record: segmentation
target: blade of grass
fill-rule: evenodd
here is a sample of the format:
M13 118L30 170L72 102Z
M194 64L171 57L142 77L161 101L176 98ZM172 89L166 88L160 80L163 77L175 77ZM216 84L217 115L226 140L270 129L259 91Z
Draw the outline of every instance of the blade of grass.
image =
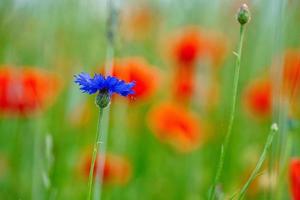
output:
M270 134L269 132L268 137L262 153L255 168L251 174L249 178L242 188L238 194L237 199L239 200L243 199L246 192L250 185L256 177L257 177L262 166L267 157L267 155L272 144L274 136L278 131L278 127L276 123L273 123L271 127Z

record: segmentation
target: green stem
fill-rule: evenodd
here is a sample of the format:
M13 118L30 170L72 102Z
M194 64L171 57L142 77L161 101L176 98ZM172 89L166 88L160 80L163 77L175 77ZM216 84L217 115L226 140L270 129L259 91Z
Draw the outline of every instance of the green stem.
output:
M275 133L278 131L277 124L273 124L271 128L271 130L268 136L267 141L264 147L263 152L260 157L258 162L254 170L251 174L249 178L238 194L238 195L237 199L239 200L243 199L244 196L248 188L252 182L257 176L258 175L261 168L267 156L267 154L272 144Z
M215 199L216 184L217 185L218 184L223 168L225 155L232 132L232 129L235 116L236 105L238 86L240 69L242 53L243 42L244 38L244 25L240 25L240 38L237 53L233 53L237 56L236 60L234 76L233 92L231 108L230 119L227 131L224 142L221 148L221 150L220 157L214 182L209 195L209 200L211 200Z
M106 37L107 43L106 61L105 66L105 73L106 75L110 75L112 74L112 70L113 62L115 51L115 41L118 21L117 14L117 9L115 5L116 2L112 0L107 0L108 8L109 14L108 12L107 27ZM94 191L94 199L101 200L103 183L103 174L104 166L106 155L106 146L109 124L109 115L110 111L108 106L103 114L103 118L100 126L101 130L100 130L102 134L100 139L102 144L98 149L99 154L101 155L98 161L97 162L97 172L95 180L96 180L94 186L93 185Z
M289 167L289 160L291 155L293 143L293 133L291 132L287 132L287 139L286 146L283 153L283 162L282 160L283 165L279 171L277 178L278 176L275 187L270 187L270 193L274 192L275 193L272 197L274 196L277 197L272 199L282 199L282 197L284 193L284 188L286 175L288 171ZM270 177L270 180L272 180L273 177Z
M104 166L106 154L106 147L107 139L109 124L109 111L110 113L109 107L107 107L103 114L102 120L100 126L101 137L100 138L101 144L98 149L98 155L101 155L99 159L97 161L97 170L95 176L95 183L93 187L94 189L94 199L101 200L103 179Z
M90 169L89 177L88 188L88 193L87 200L91 200L92 196L92 189L94 177L94 169L97 156L98 152L98 147L101 142L100 139L100 124L103 114L103 109L101 108L99 108L99 115L97 127L96 138L94 144L92 158Z
M41 194L40 196L41 191L40 184L41 186L40 178L39 176L41 171L38 170L41 168L40 157L40 151L41 135L41 131L39 125L40 127L40 122L36 122L36 132L35 130L33 141L34 141L33 148L33 157L32 176L32 200L36 200L41 199Z

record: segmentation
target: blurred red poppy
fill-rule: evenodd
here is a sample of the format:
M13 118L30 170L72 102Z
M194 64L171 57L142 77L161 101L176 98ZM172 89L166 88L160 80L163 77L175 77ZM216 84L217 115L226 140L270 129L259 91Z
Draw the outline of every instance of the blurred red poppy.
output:
M109 154L107 154L104 159L105 159L103 167L103 183L108 184L106 183L118 184L122 184L120 185L126 184L129 180L131 176L132 171L132 167L129 161L125 158L120 156ZM90 156L86 156L83 165L84 176L89 177L91 162L91 156L89 155ZM100 157L100 156L97 157L94 169L94 177L96 176L97 172L100 173L100 168L97 161L99 161Z
M213 32L203 31L200 30L196 27L186 27L179 32L168 38L169 42L169 50L171 58L175 61L176 64L185 68L193 68L197 63L198 59L207 57L215 65L220 64L220 62L223 58L226 52L227 48L227 40L222 36L218 34Z
M190 66L196 64L199 55L202 49L202 48L201 44L202 40L201 36L197 29L187 29L189 30L185 30L174 38L173 42L172 55L175 61L180 65Z
M300 158L295 158L291 160L289 170L290 185L291 189L292 199L295 200L300 200Z
M154 107L150 112L148 118L149 116L149 125L150 127L158 138L163 141L169 143L173 146L178 150L182 152L188 152L194 149L199 146L201 134L203 130L202 131L201 123L194 115L181 107L175 104L169 103L164 103Z
M255 80L246 88L244 96L244 101L246 108L249 112L255 116L265 117L270 115L272 110L272 87L271 80L266 78L267 79L263 79Z
M42 110L50 104L54 99L57 95L59 87L59 82L57 76L53 74L40 69L32 68L16 68L8 66L5 66L0 69L0 113L4 115L8 115L27 116Z
M133 89L135 93L136 94L132 95L136 100L144 100L150 98L155 92L157 88L159 80L159 77L158 70L154 67L148 64L146 60L142 58L138 57L134 57L130 58L127 58L116 60L115 61L112 74L117 77L124 80L129 82L133 81L137 82Z

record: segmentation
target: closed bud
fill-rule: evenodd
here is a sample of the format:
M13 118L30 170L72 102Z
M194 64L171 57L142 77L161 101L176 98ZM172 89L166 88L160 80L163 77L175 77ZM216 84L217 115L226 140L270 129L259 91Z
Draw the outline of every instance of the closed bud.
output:
M276 132L279 130L277 123L273 123L271 126L271 131Z
M243 4L239 9L237 15L237 19L240 24L243 25L249 22L251 18L250 13L250 12L247 5L245 4Z
M100 108L104 108L108 106L110 102L111 98L111 94L106 90L102 90L104 91L99 91L99 93L97 94L95 102L98 107Z

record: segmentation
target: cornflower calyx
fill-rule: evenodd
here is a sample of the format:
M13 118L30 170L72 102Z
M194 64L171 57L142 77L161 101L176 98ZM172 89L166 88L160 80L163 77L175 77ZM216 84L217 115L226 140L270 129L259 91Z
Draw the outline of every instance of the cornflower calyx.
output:
M97 95L95 101L96 105L100 108L104 108L108 106L110 102L111 98L111 95L108 90L100 90Z

